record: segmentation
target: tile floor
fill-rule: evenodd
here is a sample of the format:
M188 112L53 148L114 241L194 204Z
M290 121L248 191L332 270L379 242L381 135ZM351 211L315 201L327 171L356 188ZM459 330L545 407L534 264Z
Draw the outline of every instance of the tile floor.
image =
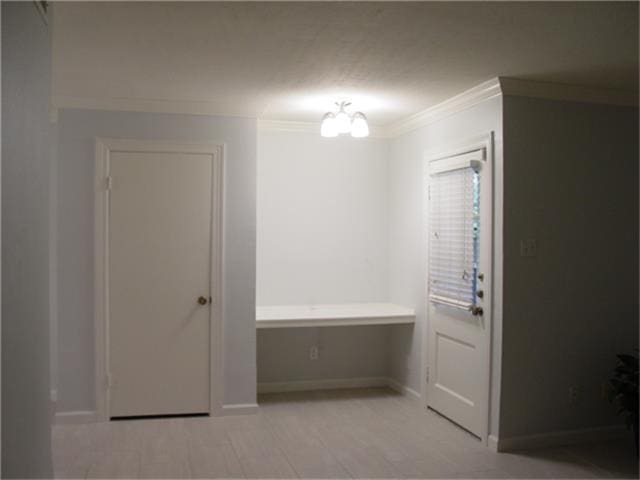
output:
M82 425L60 425L53 428L54 471L58 478L619 478L638 478L638 464L634 457L632 444L623 441L503 454L492 453L473 437L433 412L423 411L414 402L384 388L263 395L260 398L260 414L249 416L208 418L204 417L134 420Z

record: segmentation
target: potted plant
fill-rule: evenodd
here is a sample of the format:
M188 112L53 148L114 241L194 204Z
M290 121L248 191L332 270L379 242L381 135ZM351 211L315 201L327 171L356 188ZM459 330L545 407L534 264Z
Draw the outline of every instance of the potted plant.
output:
M633 429L634 438L636 450L636 455L638 455L639 400L638 390L639 366L639 360L637 355L638 349L636 349L636 355L622 354L617 355L618 362L610 382L610 400L614 402L618 405L618 413L624 416L626 425Z

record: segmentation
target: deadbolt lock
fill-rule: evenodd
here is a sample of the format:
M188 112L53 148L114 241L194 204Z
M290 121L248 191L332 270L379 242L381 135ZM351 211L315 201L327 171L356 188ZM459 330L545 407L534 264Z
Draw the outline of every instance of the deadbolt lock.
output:
M475 316L481 316L483 315L483 311L482 307L477 306L473 306L471 309L471 313Z
M476 293L477 297L479 298L483 298L484 296L484 291L482 290L478 290Z
M202 305L206 305L208 303L208 299L206 297L202 296L200 296L197 301L198 301L198 304Z

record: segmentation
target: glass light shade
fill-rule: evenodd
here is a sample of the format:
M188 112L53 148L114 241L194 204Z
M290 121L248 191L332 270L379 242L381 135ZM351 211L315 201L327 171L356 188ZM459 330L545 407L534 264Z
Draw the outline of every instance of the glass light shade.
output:
M337 130L339 134L345 133L349 133L351 130L351 120L348 114L342 109L337 113L335 118Z
M364 114L360 112L356 112L353 117L351 128L351 136L357 138L367 137L369 134L369 128Z
M322 121L321 126L321 137L336 137L338 134L338 130L337 128L335 115L330 112L325 114Z

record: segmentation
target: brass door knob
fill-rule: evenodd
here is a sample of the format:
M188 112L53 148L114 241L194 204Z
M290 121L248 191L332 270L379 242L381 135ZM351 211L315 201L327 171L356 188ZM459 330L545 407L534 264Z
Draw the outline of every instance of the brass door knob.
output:
M202 305L206 305L208 303L208 299L206 297L202 296L200 296L197 301L198 301L198 304Z

